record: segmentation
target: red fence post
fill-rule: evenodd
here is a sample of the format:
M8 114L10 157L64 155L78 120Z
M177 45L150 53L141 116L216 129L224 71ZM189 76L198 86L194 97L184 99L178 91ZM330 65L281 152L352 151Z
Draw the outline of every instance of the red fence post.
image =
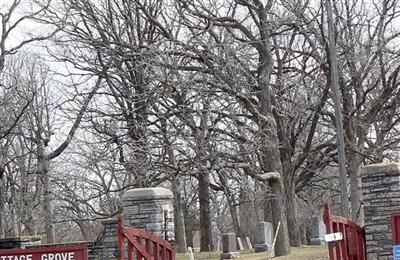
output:
M154 242L154 260L159 260L160 250L159 244L158 242Z
M326 226L326 229L327 233L333 233L333 223L331 222L330 215L330 208L328 204L325 204L324 208L324 212L323 219ZM329 252L330 260L336 260L336 253L330 245L329 247Z

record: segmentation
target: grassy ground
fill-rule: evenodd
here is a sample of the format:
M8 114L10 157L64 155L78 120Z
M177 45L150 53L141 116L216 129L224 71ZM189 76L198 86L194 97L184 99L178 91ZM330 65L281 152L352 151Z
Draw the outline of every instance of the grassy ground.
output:
M325 260L329 259L328 254L328 250L326 246L309 246L311 247L292 248L292 254L288 256L282 257L275 257L269 258L269 253L256 253L252 250L241 251L240 259L253 260L262 260L266 259L281 260ZM216 252L212 252L210 253L195 253L194 256L195 260L220 260L220 253ZM177 260L189 260L188 256L183 254L177 254Z

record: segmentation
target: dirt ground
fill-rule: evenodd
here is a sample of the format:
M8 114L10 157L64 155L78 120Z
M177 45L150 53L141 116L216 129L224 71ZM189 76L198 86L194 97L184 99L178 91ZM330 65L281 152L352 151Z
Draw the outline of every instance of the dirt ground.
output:
M292 252L291 255L282 257L274 257L270 258L269 253L255 253L251 250L241 251L240 259L253 260L263 260L267 259L280 260L325 260L329 259L328 254L328 250L326 246L306 246L299 248L292 248ZM221 253L213 252L211 253L195 253L194 256L195 260L219 260L220 254ZM182 254L177 254L177 260L187 260L190 258L186 255Z

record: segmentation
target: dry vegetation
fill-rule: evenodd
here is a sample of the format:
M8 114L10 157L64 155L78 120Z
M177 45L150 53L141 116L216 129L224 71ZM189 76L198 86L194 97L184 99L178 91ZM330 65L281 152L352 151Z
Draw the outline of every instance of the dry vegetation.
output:
M292 254L288 256L280 257L273 257L270 259L279 260L290 260L294 259L299 260L322 260L329 259L328 255L328 251L326 246L312 246L308 247L292 248ZM240 259L252 260L256 260L269 259L269 253L255 253L252 251L247 250L243 252L242 250ZM206 252L202 253L195 253L194 258L197 260L218 260L220 255L221 254L217 252L213 252L209 253ZM189 259L187 255L181 254L177 254L177 260L185 260Z

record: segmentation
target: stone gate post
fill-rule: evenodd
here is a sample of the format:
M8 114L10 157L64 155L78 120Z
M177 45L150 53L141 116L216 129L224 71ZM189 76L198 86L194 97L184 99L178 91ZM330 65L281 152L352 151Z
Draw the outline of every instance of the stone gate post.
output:
M363 201L366 239L367 255L367 260L384 260L393 259L392 252L392 231L391 214L394 212L400 212L400 163L381 163L363 167L361 177L362 181Z
M174 225L173 202L173 193L165 188L158 187L154 188L139 188L126 191L122 196L122 210L126 226L131 227L135 227L145 229L148 231L168 240L174 240Z

